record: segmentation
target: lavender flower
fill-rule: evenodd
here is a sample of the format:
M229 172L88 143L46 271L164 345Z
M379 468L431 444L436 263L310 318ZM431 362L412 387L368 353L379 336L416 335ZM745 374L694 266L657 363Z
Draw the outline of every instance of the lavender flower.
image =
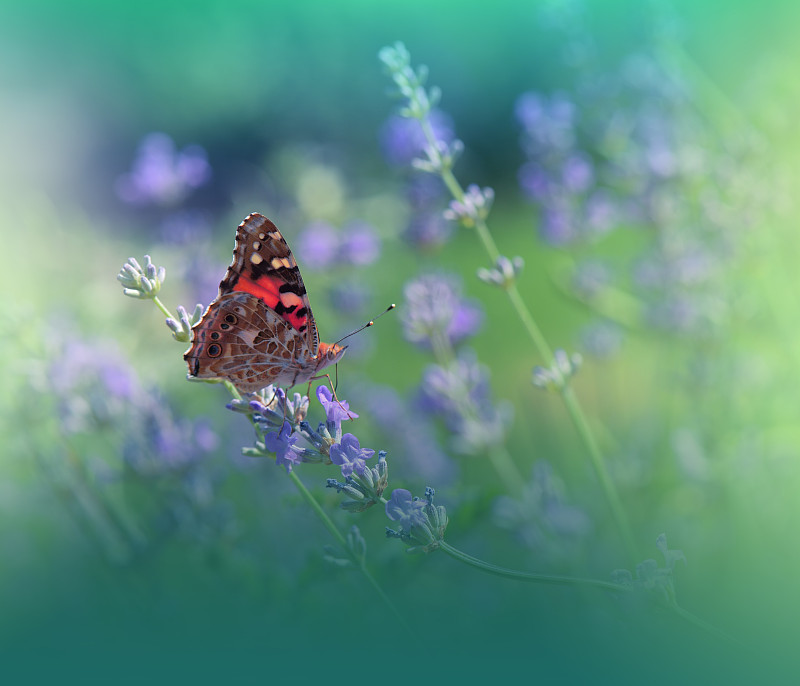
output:
M178 203L192 190L200 187L208 182L211 176L211 169L204 149L196 145L190 145L179 151L170 137L162 133L151 133L144 137L140 144L130 172L119 177L115 186L118 197L124 202L134 205L166 205Z
M338 233L330 223L320 221L309 224L299 235L296 243L298 255L300 256L303 266L310 269L325 269L336 261L340 248L340 241Z
M506 426L510 420L510 406L495 407L490 395L488 370L477 362L473 353L465 353L447 366L431 365L425 370L420 391L420 407L433 416L441 417L453 436L453 449L464 454L474 454L487 450L504 440Z
M437 549L441 545L448 522L447 514L444 507L434 505L435 490L429 487L425 490L426 500L413 497L411 493L404 489L394 489L391 498L386 504L386 513L388 518L399 523L400 529L394 530L387 527L386 531L387 537L398 538L413 545L407 549L409 553L422 552L427 553Z
M497 498L493 506L493 519L498 526L514 533L523 544L536 551L538 555L546 554L556 559L577 555L581 541L590 533L592 527L589 517L580 509L565 502L562 483L555 476L549 463L541 460L534 463L531 478L523 487L521 495L517 498L502 496Z
M385 451L379 451L377 465L368 468L365 463L360 471L354 469L347 474L343 483L333 479L327 479L327 488L336 488L337 492L344 493L350 498L341 503L341 507L350 512L362 512L376 504L382 501L382 495L388 485L388 468Z
M371 264L380 256L381 245L374 228L365 222L354 222L344 227L339 249L339 253L342 260L351 264L359 266Z
M381 147L387 161L391 164L404 167L410 165L412 161L422 155L427 145L427 142L419 120L398 115L392 115L380 131ZM436 139L449 143L455 139L453 125L451 117L442 111L433 109L428 113L429 121Z
M348 477L354 472L359 475L363 474L366 467L366 460L372 457L375 452L374 450L361 448L358 439L353 435L348 433L343 436L340 443L333 444L330 448L330 458L333 463L341 467L343 476Z
M396 391L388 387L376 387L367 393L367 403L371 409L371 418L381 427L397 450L404 458L398 469L403 469L405 475L421 478L425 481L443 484L453 483L457 475L458 468L455 462L443 452L437 440L434 426L428 413L421 410L418 402L404 401Z
M117 276L117 280L123 285L123 293L127 296L142 299L151 299L156 297L160 290L166 275L164 267L156 267L148 254L144 256L145 263L142 267L135 258L129 258L128 262L124 264Z
M494 198L494 190L488 187L481 189L473 183L467 189L461 201L455 200L451 201L449 209L445 211L444 217L450 221L455 221L468 228L474 227L477 221L482 221L487 218Z
M429 274L410 282L405 287L406 306L403 311L404 334L407 340L423 347L432 347L440 338L453 345L474 334L479 328L483 318L482 312L475 303L462 298L460 285L455 277L444 275Z
M340 425L341 422L350 419L357 419L359 415L349 410L349 402L334 398L333 394L327 386L322 385L317 388L317 397L326 414L326 419L329 424Z
M408 530L415 526L423 525L425 521L424 508L427 502L413 497L410 491L403 489L394 489L390 498L387 502L385 507L386 515L390 520L397 522L403 529Z
M287 421L285 421L279 432L270 432L265 435L264 442L266 449L276 454L276 464L285 466L287 473L291 472L294 465L300 464L302 461L300 452L294 447L300 437L292 433L292 425Z

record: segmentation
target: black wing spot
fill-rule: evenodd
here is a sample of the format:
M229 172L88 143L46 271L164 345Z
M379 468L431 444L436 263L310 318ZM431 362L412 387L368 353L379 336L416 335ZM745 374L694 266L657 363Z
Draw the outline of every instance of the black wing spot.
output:
M225 316L225 321L229 323L230 324L236 324L238 320L236 316L230 313Z
M210 333L210 338L215 341L220 339L221 335L218 331L214 331Z
M214 358L212 357L217 357L221 354L222 350L221 346L215 343L208 346L207 351L208 356Z
M297 310L296 315L298 318L302 318L306 316L308 311L306 307L301 307L301 308Z
M307 327L308 326L304 324L300 326L301 327L297 330L302 333L306 331Z

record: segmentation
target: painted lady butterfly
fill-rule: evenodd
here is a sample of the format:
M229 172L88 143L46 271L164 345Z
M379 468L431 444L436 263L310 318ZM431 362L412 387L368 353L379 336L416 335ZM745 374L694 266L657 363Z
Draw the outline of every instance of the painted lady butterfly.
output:
M269 219L253 212L238 226L233 260L220 284L218 296L208 307L200 320L193 328L193 343L184 355L189 367L189 378L206 379L228 379L242 394L257 391L271 384L287 387L308 382L320 375L321 370L341 360L347 346L321 343L301 275L292 253L277 227Z

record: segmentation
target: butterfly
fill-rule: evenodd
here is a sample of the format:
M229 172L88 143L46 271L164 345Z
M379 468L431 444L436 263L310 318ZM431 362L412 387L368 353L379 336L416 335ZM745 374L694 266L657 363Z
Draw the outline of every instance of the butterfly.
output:
M347 346L321 342L300 272L289 246L274 223L260 214L252 212L237 228L233 260L219 286L219 294L193 327L192 345L184 355L191 379L227 379L242 393L255 392L271 384L287 387L308 382L319 377L321 370L341 360Z

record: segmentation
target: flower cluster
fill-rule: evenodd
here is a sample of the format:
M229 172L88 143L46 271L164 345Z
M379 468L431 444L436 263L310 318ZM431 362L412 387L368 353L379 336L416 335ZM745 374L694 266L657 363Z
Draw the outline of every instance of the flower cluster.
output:
M83 513L87 531L100 539L109 558L116 562L128 562L167 534L197 539L224 538L232 531L233 515L226 502L218 497L218 488L225 471L211 465L206 458L217 448L219 438L206 419L180 417L159 394L144 386L135 371L116 347L104 342L88 342L72 336L62 343L50 360L43 397L55 403L61 444L67 449L74 445L82 447L72 453L80 458L47 463L61 491L76 500L76 511ZM104 455L100 441L113 434L121 449ZM121 483L129 497L124 500L118 498ZM96 487L87 490L87 481Z
M165 267L156 267L148 254L144 256L145 263L143 268L136 259L132 257L123 266L116 278L123 285L123 293L127 296L142 299L151 299L157 296L166 277Z
M686 563L686 559L682 551L668 548L666 535L662 533L658 537L656 543L664 558L664 565L660 566L655 559L647 559L636 566L636 576L634 577L628 569L617 569L612 574L612 578L615 583L631 588L650 592L655 594L662 600L673 605L676 601L676 594L674 584L674 571L678 560Z
M590 532L592 525L590 518L583 510L565 501L563 485L548 462L541 460L534 464L530 480L525 483L519 497L499 496L494 502L492 514L493 521L500 527L513 532L523 545L535 551L538 557L545 555L556 560L577 554L578 547L585 542L585 536Z
M314 270L323 270L332 266L343 265L363 266L373 263L380 255L381 245L380 240L374 228L365 222L351 222L340 231L327 222L318 221L310 224L299 233L296 248L304 267Z
M540 366L536 366L533 371L532 378L532 384L538 388L548 390L561 390L566 386L570 378L576 374L582 362L582 358L580 354L576 353L569 355L563 349L557 349L554 353L554 359L551 367L547 368Z
M390 500L386 502L386 514L389 519L398 523L399 529L386 528L387 537L399 539L411 544L407 550L408 553L422 552L427 553L437 549L442 543L449 519L444 507L434 505L435 489L428 487L425 492L425 500L412 496L411 492L405 489L394 489Z
M204 185L210 180L211 170L205 150L197 145L190 145L179 151L172 139L164 133L151 133L143 138L137 151L131 170L118 178L115 187L118 197L123 201L132 205L157 205L166 206L176 204L185 198L189 192Z
M477 303L462 297L460 284L456 277L442 274L428 274L407 283L404 290L406 302L402 317L405 337L410 342L424 348L432 348L443 343L452 346L473 335L478 331L483 319L482 311Z

